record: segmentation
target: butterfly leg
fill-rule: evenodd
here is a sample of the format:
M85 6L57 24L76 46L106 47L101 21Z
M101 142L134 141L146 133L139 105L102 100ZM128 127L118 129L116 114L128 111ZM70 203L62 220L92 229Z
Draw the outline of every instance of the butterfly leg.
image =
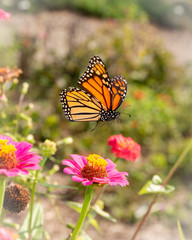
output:
M90 131L93 132L95 130L98 125L99 121L97 121L95 127Z

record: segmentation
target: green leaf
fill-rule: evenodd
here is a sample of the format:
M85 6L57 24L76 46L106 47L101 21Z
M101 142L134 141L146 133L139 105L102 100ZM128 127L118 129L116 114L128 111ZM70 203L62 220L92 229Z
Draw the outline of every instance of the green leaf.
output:
M6 227L12 228L18 230L19 230L20 226L19 224L11 222L5 221L3 221L3 225Z
M92 240L92 239L88 234L83 231L81 231L79 235L80 236L82 240Z
M82 204L76 202L68 201L63 203L67 204L66 205L73 209L77 212L80 213L82 208Z
M38 240L42 240L43 238L43 208L41 204L39 203L38 203L34 205L33 215L32 224L32 239ZM28 239L28 232L29 216L29 212L25 219L22 226L21 227L19 231L20 238L23 239Z
M50 234L48 232L48 230L47 232L44 228L43 231L44 239L49 240L51 239Z
M101 233L102 232L100 228L96 219L93 218L89 220L89 222L97 231Z
M175 189L175 187L170 185L166 185L165 187L160 184L162 184L162 180L159 176L155 175L156 176L153 176L152 180L148 181L139 192L139 195L147 194L154 193L152 194L161 193L168 194L174 191Z
M158 175L154 175L152 179L152 183L157 184L162 184L162 180Z
M66 224L67 228L68 228L73 230L75 227L73 224L69 223Z
M51 184L43 182L38 184L42 185L46 187L59 188L66 188L78 190L78 188L77 187L73 187L64 185L62 185Z
M177 224L179 232L180 240L185 240L185 239L181 226L180 222L178 219Z
M93 210L99 215L113 222L117 222L118 221L114 218L108 213L101 209L98 205L94 205L94 207L93 205L91 209Z

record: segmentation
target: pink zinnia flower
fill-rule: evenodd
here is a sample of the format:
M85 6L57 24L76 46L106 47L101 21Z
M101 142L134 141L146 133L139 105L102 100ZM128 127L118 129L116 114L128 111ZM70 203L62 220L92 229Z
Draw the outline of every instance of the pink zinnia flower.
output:
M1 227L0 228L0 239L3 240L12 240L17 239L18 235L17 237L16 234L15 234L9 230L5 228Z
M3 11L5 10L0 9L0 21L4 19L6 19L10 20L10 15L12 15L8 12Z
M9 177L17 176L20 173L24 175L28 175L28 173L27 169L34 170L36 170L40 168L38 164L41 159L42 159L36 152L30 151L33 145L27 142L14 142L11 137L0 135L0 173Z
M137 143L133 141L130 137L124 137L123 135L119 134L120 135L115 135L111 136L108 140L108 145L112 146L111 152L115 154L116 157L120 157L120 158L132 161L134 161L138 158L140 157L141 146Z
M84 186L93 184L94 183L102 185L104 184L115 185L119 184L123 187L124 186L129 185L129 183L125 177L129 174L126 172L120 172L115 169L116 165L109 159L105 159L98 155L94 154L90 154L88 157L82 156L75 154L71 154L71 156L72 160L68 159L63 161L62 164L67 166L69 167L65 167L63 171L67 174L73 174L75 175L71 177L73 181L81 182Z

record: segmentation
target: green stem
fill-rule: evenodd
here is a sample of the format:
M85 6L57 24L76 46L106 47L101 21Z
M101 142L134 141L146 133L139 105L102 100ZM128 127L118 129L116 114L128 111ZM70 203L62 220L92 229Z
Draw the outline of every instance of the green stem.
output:
M34 181L32 187L31 195L30 208L30 213L28 226L28 230L29 238L28 238L29 240L32 239L32 227L33 211L34 199L35 191L37 180L39 174L39 170L36 171L36 172Z
M117 163L117 162L119 159L119 157L115 157L117 158L112 162L116 163Z
M183 151L178 159L174 165L169 172L167 176L163 182L162 185L165 186L171 178L175 172L186 156L190 150L192 146L192 139ZM135 240L138 233L142 227L150 212L152 208L152 207L157 200L157 199L160 194L161 193L157 193L153 198L149 206L147 211L143 217L141 221L137 227L136 230L131 238L131 240Z
M4 177L0 177L0 217L2 213L3 204L4 200L5 188L5 178Z
M2 97L4 89L3 87L3 83L1 83L0 86L0 94Z
M98 191L96 196L94 200L93 198L92 205L92 206L98 201L105 190L107 186L107 185L100 187L99 191Z
M87 214L88 210L92 197L94 188L92 186L88 186L86 190L84 202L82 208L81 213L75 228L73 232L71 238L70 236L70 240L75 240L77 236L84 221Z
M86 221L83 226L82 229L84 232L85 230L88 226L92 219L95 218L96 214L96 213L91 210L91 207L95 205L102 195L105 190L107 186L107 185L100 187L99 191L97 192L96 196L93 200L89 210L88 213L92 216L88 218L90 219L86 220Z
M7 214L7 210L3 209L0 217L0 226L1 226L5 218ZM4 226L5 224L6 223L3 224Z
M21 93L20 97L19 97L18 110L20 110L22 106L23 101L25 96L25 94Z
M166 186L166 185L173 175L177 169L184 159L186 155L187 155L190 150L192 146L192 139L183 151L178 159L174 165L169 172L162 185L165 186Z
M32 225L33 213L34 199L36 186L38 178L38 177L40 170L37 170L35 174L35 178L32 186L31 196L30 207L30 213L28 227L28 235L29 233L28 239L31 240L32 238ZM42 159L40 166L41 164L41 167L42 169L47 159L47 157L43 157L43 161Z
M3 105L2 98L4 89L3 88L3 83L0 83L0 109Z
M96 203L100 198L104 192L107 186L106 184L105 186L101 187L100 188L96 195L96 196L93 200L91 205L94 206ZM84 225L83 230L86 229L90 221L90 219L88 219L86 223ZM112 162L117 163L117 161L121 158L116 157L116 159Z

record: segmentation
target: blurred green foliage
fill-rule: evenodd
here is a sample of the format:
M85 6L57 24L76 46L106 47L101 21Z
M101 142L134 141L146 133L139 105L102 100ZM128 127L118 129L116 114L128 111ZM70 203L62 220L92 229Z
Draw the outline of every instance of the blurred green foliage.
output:
M50 0L44 0L44 3L42 0L42 6L46 6L49 9L54 10L58 10L62 8L67 8L67 9L79 11L85 14L105 18L116 18L120 19L126 17L133 20L137 19L144 20L147 18L146 15L133 0L122 0L118 1L114 0L93 0L95 1L81 0L62 1L60 0L54 1L54 2Z
M43 141L48 138L56 141L65 137L72 137L74 142L66 147L59 145L56 156L51 158L52 162L60 163L72 153L87 155L91 153L96 153L114 160L107 143L109 136L121 133L125 136L130 136L142 146L142 158L134 163L123 161L118 161L118 170L129 172L130 189L126 194L120 189L107 188L107 194L102 197L106 200L106 207L111 209L114 215L126 220L135 221L135 203L139 199L137 193L146 181L156 173L163 178L176 160L192 133L190 111L192 107L191 96L191 68L189 71L177 65L171 55L155 37L156 33L154 29L145 24L117 22L111 19L96 34L80 45L71 47L68 55L61 60L52 53L52 61L45 63L36 61L35 54L38 50L36 38L28 36L20 36L14 44L12 55L19 54L18 65L22 68L24 75L21 84L24 80L29 82L29 93L26 97L26 103L18 110L15 106L15 102L19 102L21 91L7 84L7 88L10 92L8 105L4 105L0 114L1 125L0 130L4 132L21 133L16 137L20 140L36 141ZM100 123L95 130L91 132L97 123L73 123L65 119L59 100L59 91L70 86L77 86L77 81L86 69L89 59L94 55L99 55L107 67L110 77L121 74L128 80L128 90L126 98L120 109L121 115L121 120L110 123ZM186 174L183 178L189 176L191 170L184 165L180 168ZM129 208L124 209L129 203ZM30 105L33 101L35 105Z
M118 0L120 1L112 0L96 0L92 1L86 0L54 0L56 1L48 0L40 0L42 1L34 0L29 0L24 4L22 4L22 1L16 0L7 3L3 2L1 7L7 10L12 11L16 11L14 10L20 11L22 10L30 12L38 12L44 10L61 10L66 9L82 13L88 15L92 15L97 17L106 18L112 18L123 19L125 18L133 20L138 20L145 21L147 20L147 16L137 3L133 0Z
M173 85L178 84L179 79L178 76L182 73L182 69L175 64L172 56L162 45L159 40L152 36L156 34L155 30L146 24L141 24L137 25L128 23L120 24L114 21L111 21L91 38L86 42L77 48L73 48L64 62L64 66L69 73L77 74L72 76L71 81L74 81L73 78L81 74L83 66L86 66L87 59L96 54L100 56L108 67L109 75L114 75L120 72L123 76L132 82L153 88L157 92L162 90L162 85L165 91L169 90ZM172 66L175 71L169 71ZM79 66L79 69L76 67Z
M92 0L94 1L86 0L53 0L27 0L23 1L19 0L8 0L10 1L3 0L0 4L0 8L13 12L16 11L20 11L36 13L41 11L50 10L48 11L62 10L66 9L88 15L104 18L126 19L133 20L145 21L149 19L152 22L161 26L171 28L184 28L186 27L191 28L190 23L192 19L192 4L190 0L159 0L154 4L153 0Z
M171 55L154 36L157 32L146 24L141 24L119 23L115 21L109 21L96 34L80 45L71 47L69 54L63 59L58 59L53 53L52 60L48 63L39 63L34 59L35 53L38 49L34 35L32 38L24 36L17 39L20 50L19 66L23 69L25 81L30 79L30 99L37 99L38 105L35 109L31 111L31 116L34 123L33 130L36 138L40 140L48 139L59 139L62 137L73 136L75 140L65 153L66 156L73 152L83 153L97 152L98 146L94 142L106 141L109 136L120 132L126 136L130 135L142 145L144 155L148 155L148 153L154 153L158 160L153 162L161 168L166 159L174 155L170 151L170 146L175 142L182 143L182 139L191 135L191 127L190 118L184 120L183 109L187 109L191 107L191 101L189 101L191 94L186 84L190 85L190 70L187 76L182 67L178 66ZM122 123L116 121L114 124L106 123L103 127L101 123L92 134L91 131L97 123L73 123L66 120L63 113L59 100L59 93L61 89L77 85L77 81L84 72L89 60L94 55L99 55L106 64L110 77L120 74L124 76L128 82L128 91L127 96L120 110ZM100 153L106 156L109 151L104 145L100 147ZM185 91L185 97L179 93ZM60 155L64 154L61 149ZM132 117L128 117L128 112Z
M192 17L192 4L190 0L175 0L177 1L169 0L160 0L155 2L155 5L153 0L137 0L136 2L140 7L149 17L151 21L152 22L161 26L168 28L185 28L187 27L191 29L190 24Z

